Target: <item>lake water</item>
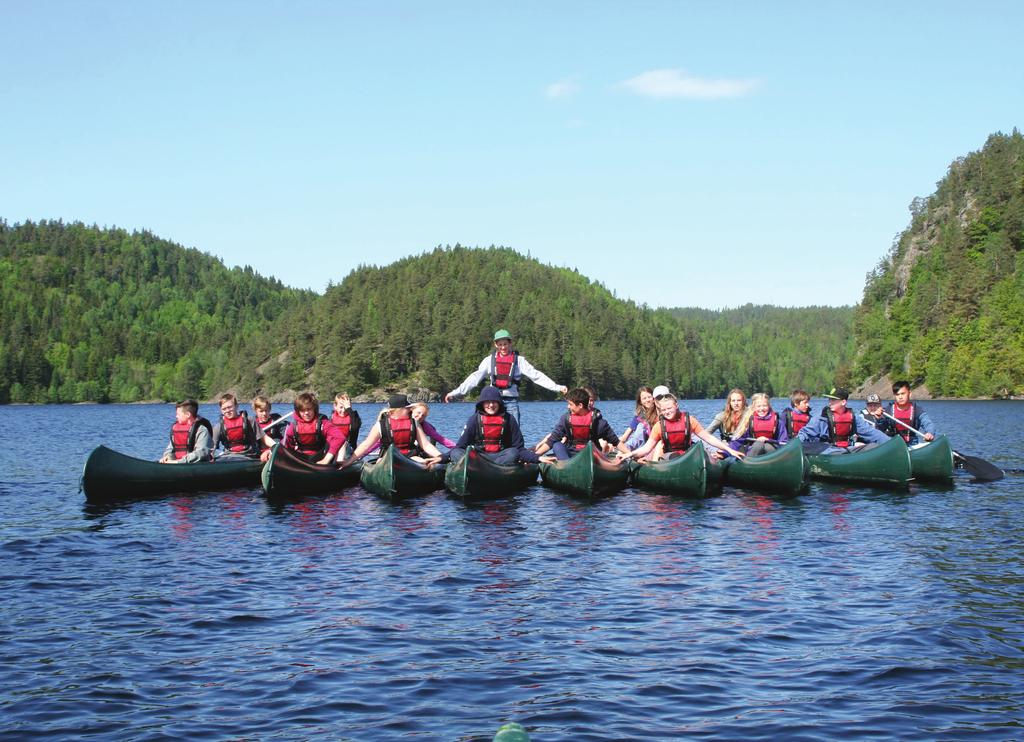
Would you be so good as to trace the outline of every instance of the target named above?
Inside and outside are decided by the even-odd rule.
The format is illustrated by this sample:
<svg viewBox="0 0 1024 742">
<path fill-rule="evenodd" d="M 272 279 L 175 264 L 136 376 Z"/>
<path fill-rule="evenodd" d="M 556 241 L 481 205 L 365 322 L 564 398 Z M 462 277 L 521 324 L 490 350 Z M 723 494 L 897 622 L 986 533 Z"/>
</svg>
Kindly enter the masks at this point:
<svg viewBox="0 0 1024 742">
<path fill-rule="evenodd" d="M 1019 739 L 1024 737 L 1024 660 L 1023 475 L 984 485 L 961 474 L 953 487 L 918 486 L 899 492 L 814 484 L 802 498 L 782 500 L 734 490 L 699 503 L 633 489 L 588 505 L 537 486 L 512 499 L 472 508 L 439 492 L 393 506 L 358 489 L 271 506 L 257 490 L 165 497 L 104 508 L 86 507 L 77 482 L 86 453 L 99 442 L 133 455 L 157 458 L 174 415 L 171 405 L 0 407 L 7 438 L 0 460 L 0 585 L 0 738 L 11 739 L 489 740 L 502 722 L 519 721 L 539 740 L 744 739 Z M 932 402 L 926 407 L 957 448 L 1009 468 L 1024 467 L 1020 402 Z M 527 441 L 534 442 L 550 429 L 565 405 L 532 402 L 521 409 Z M 454 439 L 472 405 L 434 405 L 429 419 Z M 601 402 L 605 415 L 620 432 L 631 415 L 631 402 Z M 699 400 L 685 405 L 706 424 L 723 403 Z M 367 421 L 380 407 L 356 405 Z"/>
</svg>

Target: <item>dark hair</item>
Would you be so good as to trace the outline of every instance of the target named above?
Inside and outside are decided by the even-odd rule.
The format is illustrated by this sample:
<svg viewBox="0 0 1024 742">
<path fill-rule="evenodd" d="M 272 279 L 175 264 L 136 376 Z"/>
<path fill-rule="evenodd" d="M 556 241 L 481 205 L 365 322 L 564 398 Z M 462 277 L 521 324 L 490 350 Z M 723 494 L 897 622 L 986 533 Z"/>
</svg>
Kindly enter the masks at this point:
<svg viewBox="0 0 1024 742">
<path fill-rule="evenodd" d="M 590 396 L 585 388 L 572 388 L 566 395 L 567 400 L 576 404 L 580 404 L 588 407 Z"/>
<path fill-rule="evenodd" d="M 198 416 L 198 402 L 194 399 L 186 399 L 176 403 L 176 408 L 185 408 L 193 416 Z"/>
<path fill-rule="evenodd" d="M 894 394 L 898 393 L 900 389 L 906 388 L 910 391 L 911 385 L 907 380 L 897 380 L 892 386 L 892 391 Z"/>
</svg>

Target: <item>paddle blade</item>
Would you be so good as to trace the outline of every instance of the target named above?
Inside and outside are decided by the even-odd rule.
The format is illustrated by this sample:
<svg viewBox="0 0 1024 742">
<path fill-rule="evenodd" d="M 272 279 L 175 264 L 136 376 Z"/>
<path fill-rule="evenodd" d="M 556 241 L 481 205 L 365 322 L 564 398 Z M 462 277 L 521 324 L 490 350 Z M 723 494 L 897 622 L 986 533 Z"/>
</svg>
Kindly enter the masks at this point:
<svg viewBox="0 0 1024 742">
<path fill-rule="evenodd" d="M 1004 471 L 987 461 L 983 459 L 976 457 L 964 455 L 954 450 L 954 454 L 964 469 L 981 481 L 998 481 L 1004 477 Z"/>
</svg>

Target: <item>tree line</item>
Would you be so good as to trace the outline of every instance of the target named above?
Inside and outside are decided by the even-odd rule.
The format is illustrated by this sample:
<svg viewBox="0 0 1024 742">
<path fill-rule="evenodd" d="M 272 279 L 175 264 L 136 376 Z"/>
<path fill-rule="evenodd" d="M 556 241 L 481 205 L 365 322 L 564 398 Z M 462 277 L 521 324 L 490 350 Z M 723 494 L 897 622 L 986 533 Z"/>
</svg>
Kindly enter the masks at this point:
<svg viewBox="0 0 1024 742">
<path fill-rule="evenodd" d="M 852 308 L 817 307 L 792 309 L 748 305 L 734 310 L 656 309 L 622 300 L 575 270 L 551 267 L 506 248 L 441 247 L 384 267 L 361 266 L 321 295 L 289 288 L 246 267 L 229 269 L 217 258 L 161 239 L 152 234 L 51 221 L 10 225 L 0 220 L 0 301 L 5 319 L 0 336 L 0 402 L 43 402 L 173 400 L 188 396 L 208 398 L 224 390 L 275 395 L 312 387 L 324 395 L 341 388 L 355 395 L 387 389 L 418 389 L 437 395 L 454 388 L 490 349 L 490 336 L 499 326 L 510 329 L 529 360 L 561 383 L 594 385 L 604 397 L 631 397 L 639 384 L 667 383 L 685 397 L 722 397 L 733 385 L 783 396 L 795 387 L 827 389 L 851 357 Z M 524 396 L 551 396 L 526 384 Z"/>
</svg>

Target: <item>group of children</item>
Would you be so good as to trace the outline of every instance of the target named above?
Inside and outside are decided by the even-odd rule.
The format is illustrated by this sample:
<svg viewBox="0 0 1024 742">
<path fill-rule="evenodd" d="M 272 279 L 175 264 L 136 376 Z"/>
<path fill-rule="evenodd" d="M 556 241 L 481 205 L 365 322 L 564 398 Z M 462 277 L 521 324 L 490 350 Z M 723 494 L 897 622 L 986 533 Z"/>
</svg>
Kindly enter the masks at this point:
<svg viewBox="0 0 1024 742">
<path fill-rule="evenodd" d="M 426 420 L 430 408 L 423 402 L 410 403 L 405 394 L 393 394 L 363 441 L 356 445 L 362 422 L 347 393 L 336 393 L 331 417 L 320 414 L 318 398 L 307 392 L 297 396 L 292 411 L 283 417 L 271 412 L 269 399 L 259 396 L 252 401 L 253 418 L 239 408 L 237 399 L 230 392 L 220 398 L 221 421 L 215 426 L 199 415 L 196 400 L 180 402 L 162 463 L 188 463 L 211 459 L 218 448 L 224 448 L 223 456 L 269 459 L 270 449 L 280 443 L 316 464 L 346 467 L 373 451 L 391 446 L 427 466 L 459 460 L 471 444 L 501 464 L 564 460 L 573 457 L 591 442 L 601 451 L 646 462 L 684 453 L 698 437 L 717 458 L 759 456 L 799 437 L 808 453 L 843 453 L 899 435 L 910 445 L 916 444 L 918 430 L 926 441 L 934 439 L 935 427 L 923 409 L 910 401 L 910 384 L 902 380 L 893 385 L 894 400 L 887 414 L 876 395 L 868 396 L 866 409 L 858 415 L 848 408 L 849 391 L 835 387 L 826 396 L 830 401 L 817 417 L 810 413 L 810 395 L 799 389 L 790 396 L 791 406 L 776 414 L 766 393 L 753 394 L 749 406 L 742 390 L 731 389 L 723 409 L 706 428 L 680 405 L 667 386 L 641 387 L 637 392 L 635 414 L 620 438 L 595 406 L 597 394 L 587 386 L 569 390 L 537 370 L 513 349 L 510 332 L 500 329 L 493 337 L 494 350 L 460 386 L 445 396 L 445 403 L 465 394 L 485 378 L 489 380 L 456 442 L 444 437 Z M 518 386 L 523 375 L 548 389 L 565 394 L 568 409 L 550 433 L 533 448 L 526 447 L 519 424 Z M 450 450 L 443 454 L 438 444 Z"/>
</svg>

